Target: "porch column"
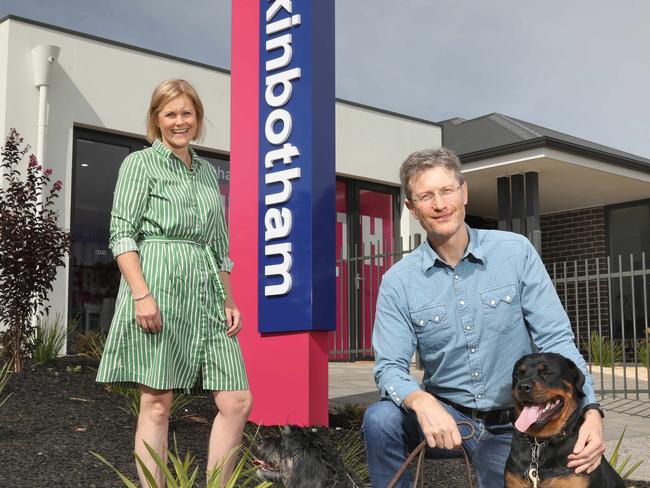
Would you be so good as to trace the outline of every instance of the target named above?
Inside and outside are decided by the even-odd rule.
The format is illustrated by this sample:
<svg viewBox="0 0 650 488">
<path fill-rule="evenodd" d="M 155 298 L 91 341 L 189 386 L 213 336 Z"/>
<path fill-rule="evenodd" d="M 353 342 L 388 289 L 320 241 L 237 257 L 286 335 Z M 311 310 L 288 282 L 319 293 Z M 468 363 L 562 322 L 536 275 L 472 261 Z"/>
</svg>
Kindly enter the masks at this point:
<svg viewBox="0 0 650 488">
<path fill-rule="evenodd" d="M 540 218 L 539 195 L 539 176 L 537 172 L 525 172 L 526 208 L 526 223 L 527 237 L 541 256 L 541 241 Z"/>
<path fill-rule="evenodd" d="M 507 177 L 498 177 L 497 182 L 498 217 L 498 229 L 501 230 L 508 231 L 512 230 L 511 215 L 510 178 L 506 176 Z"/>
<path fill-rule="evenodd" d="M 525 217 L 526 213 L 525 204 L 525 192 L 524 175 L 521 174 L 511 175 L 512 207 L 512 231 L 526 236 L 526 222 Z"/>
</svg>

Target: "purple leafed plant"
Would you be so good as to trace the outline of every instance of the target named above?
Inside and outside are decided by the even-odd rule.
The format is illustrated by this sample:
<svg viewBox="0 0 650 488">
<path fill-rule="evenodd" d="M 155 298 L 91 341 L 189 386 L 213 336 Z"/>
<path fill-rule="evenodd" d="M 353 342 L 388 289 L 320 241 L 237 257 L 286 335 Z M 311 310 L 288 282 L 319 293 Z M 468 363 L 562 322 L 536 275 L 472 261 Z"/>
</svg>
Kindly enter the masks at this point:
<svg viewBox="0 0 650 488">
<path fill-rule="evenodd" d="M 0 186 L 0 324 L 2 328 L 0 335 L 1 353 L 14 361 L 14 369 L 17 373 L 23 369 L 24 359 L 31 355 L 35 330 L 31 319 L 38 313 L 42 316 L 49 312 L 49 307 L 43 307 L 56 275 L 57 268 L 64 265 L 63 259 L 70 247 L 70 234 L 58 225 L 58 214 L 53 203 L 62 187 L 61 180 L 50 184 L 51 169 L 43 169 L 34 156 L 30 155 L 25 179 L 21 176 L 19 165 L 30 148 L 23 144 L 23 139 L 15 129 L 11 130 L 0 153 L 3 182 Z"/>
</svg>

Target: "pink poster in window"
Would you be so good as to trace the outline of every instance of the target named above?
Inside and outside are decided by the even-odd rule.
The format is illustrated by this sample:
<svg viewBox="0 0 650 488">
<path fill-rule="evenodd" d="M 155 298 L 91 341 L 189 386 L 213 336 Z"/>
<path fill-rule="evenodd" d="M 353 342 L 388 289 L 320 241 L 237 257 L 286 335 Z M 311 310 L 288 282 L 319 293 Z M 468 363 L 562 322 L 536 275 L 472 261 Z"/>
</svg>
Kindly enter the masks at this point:
<svg viewBox="0 0 650 488">
<path fill-rule="evenodd" d="M 336 188 L 336 331 L 329 334 L 329 360 L 349 360 L 349 330 L 348 321 L 349 305 L 348 289 L 349 275 L 347 221 L 347 203 L 346 184 L 342 181 L 336 181 Z"/>
<path fill-rule="evenodd" d="M 360 314 L 359 321 L 361 325 L 357 338 L 357 348 L 359 358 L 373 356 L 371 341 L 375 309 L 381 277 L 393 262 L 394 234 L 393 198 L 391 194 L 370 190 L 360 190 L 359 200 L 361 251 L 364 258 L 359 266 L 360 282 L 360 296 L 359 300 Z"/>
</svg>

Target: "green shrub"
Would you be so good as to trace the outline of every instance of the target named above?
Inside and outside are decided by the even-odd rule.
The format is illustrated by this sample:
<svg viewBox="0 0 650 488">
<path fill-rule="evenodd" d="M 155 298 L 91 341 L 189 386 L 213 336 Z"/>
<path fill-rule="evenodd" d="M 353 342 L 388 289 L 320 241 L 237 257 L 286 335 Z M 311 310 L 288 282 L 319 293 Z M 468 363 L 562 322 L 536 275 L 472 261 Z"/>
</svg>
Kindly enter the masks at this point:
<svg viewBox="0 0 650 488">
<path fill-rule="evenodd" d="M 650 363 L 648 343 L 646 340 L 640 340 L 637 347 L 638 360 L 644 367 L 648 368 Z"/>
<path fill-rule="evenodd" d="M 354 473 L 363 486 L 370 486 L 368 468 L 366 459 L 365 444 L 359 430 L 351 429 L 342 437 L 334 443 L 336 448 L 340 455 L 343 463 L 348 471 Z"/>
<path fill-rule="evenodd" d="M 329 412 L 329 418 L 330 426 L 337 427 L 341 427 L 347 429 L 360 429 L 366 409 L 367 408 L 361 405 L 351 403 L 336 407 Z"/>
<path fill-rule="evenodd" d="M 98 331 L 92 330 L 84 333 L 77 333 L 75 336 L 74 349 L 75 353 L 82 355 L 91 359 L 98 364 L 102 355 L 106 340 L 106 335 Z"/>
<path fill-rule="evenodd" d="M 590 346 L 592 363 L 595 364 L 607 367 L 613 367 L 614 364 L 623 360 L 623 347 L 620 341 L 612 340 L 603 337 L 593 330 L 590 337 Z"/>
<path fill-rule="evenodd" d="M 628 479 L 631 474 L 643 463 L 643 460 L 640 460 L 625 471 L 625 470 L 631 459 L 631 455 L 628 455 L 626 458 L 619 461 L 619 452 L 626 429 L 625 426 L 621 435 L 609 460 L 610 464 L 623 479 Z"/>
<path fill-rule="evenodd" d="M 188 451 L 182 459 L 179 455 L 175 437 L 174 439 L 174 454 L 167 449 L 166 451 L 169 462 L 172 466 L 173 471 L 169 469 L 168 465 L 151 446 L 145 443 L 146 448 L 157 466 L 164 475 L 167 488 L 191 488 L 195 486 L 206 486 L 203 479 L 197 480 L 198 470 L 194 457 Z M 228 488 L 254 486 L 254 488 L 264 488 L 271 487 L 272 483 L 255 479 L 255 468 L 245 468 L 250 455 L 250 450 L 246 450 L 224 487 Z M 222 466 L 218 466 L 209 474 L 207 488 L 220 488 L 222 484 Z M 105 464 L 115 471 L 126 487 L 130 488 L 137 488 L 136 484 L 131 481 L 115 467 L 99 454 L 93 452 L 92 454 Z M 136 453 L 135 457 L 147 480 L 150 488 L 164 488 L 157 485 L 152 473 L 145 465 L 142 459 Z M 240 449 L 236 447 L 229 456 L 235 455 Z"/>
<path fill-rule="evenodd" d="M 10 394 L 2 400 L 3 391 L 11 375 L 10 362 L 6 362 L 0 369 L 0 407 L 8 400 L 11 395 Z"/>
<path fill-rule="evenodd" d="M 62 314 L 57 314 L 53 319 L 45 318 L 39 320 L 36 329 L 34 343 L 33 361 L 35 365 L 45 364 L 50 362 L 57 358 L 60 351 L 65 344 L 67 334 L 72 333 L 78 324 L 78 318 L 76 317 L 71 320 L 66 327 L 61 326 L 62 318 Z"/>
</svg>

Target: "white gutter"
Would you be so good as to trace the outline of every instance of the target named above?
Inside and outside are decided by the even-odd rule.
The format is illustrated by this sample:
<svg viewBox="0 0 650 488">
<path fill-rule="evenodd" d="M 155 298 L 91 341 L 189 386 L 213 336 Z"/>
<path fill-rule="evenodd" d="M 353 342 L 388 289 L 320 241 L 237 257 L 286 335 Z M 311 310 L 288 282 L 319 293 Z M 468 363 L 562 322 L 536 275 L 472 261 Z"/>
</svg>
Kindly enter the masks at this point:
<svg viewBox="0 0 650 488">
<path fill-rule="evenodd" d="M 60 47 L 49 45 L 40 45 L 32 48 L 32 56 L 34 72 L 34 82 L 39 91 L 39 103 L 37 129 L 37 136 L 36 157 L 39 163 L 44 167 L 44 163 L 46 142 L 47 118 L 47 107 L 49 80 L 49 76 L 52 65 L 58 57 L 60 51 Z"/>
<path fill-rule="evenodd" d="M 37 136 L 36 157 L 39 164 L 45 169 L 45 155 L 47 123 L 47 109 L 49 78 L 51 67 L 59 55 L 60 47 L 49 45 L 40 45 L 32 48 L 32 56 L 34 75 L 34 82 L 36 87 L 39 91 L 39 102 L 37 128 Z M 39 209 L 43 206 L 43 192 L 38 192 L 37 197 L 37 205 Z M 36 328 L 40 309 L 32 318 L 32 325 Z"/>
</svg>

